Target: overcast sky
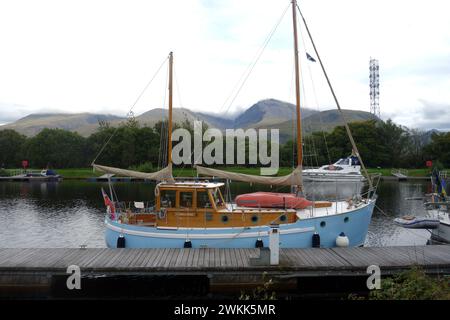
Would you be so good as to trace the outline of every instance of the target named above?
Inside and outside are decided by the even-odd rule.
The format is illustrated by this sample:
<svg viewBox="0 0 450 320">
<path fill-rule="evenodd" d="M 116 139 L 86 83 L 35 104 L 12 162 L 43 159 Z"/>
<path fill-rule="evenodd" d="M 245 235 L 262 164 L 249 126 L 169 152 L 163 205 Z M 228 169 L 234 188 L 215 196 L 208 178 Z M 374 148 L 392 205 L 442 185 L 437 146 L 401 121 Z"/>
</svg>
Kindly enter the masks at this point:
<svg viewBox="0 0 450 320">
<path fill-rule="evenodd" d="M 267 97 L 294 102 L 292 14 L 289 9 L 253 71 L 233 103 L 229 102 L 233 89 L 248 65 L 252 62 L 267 36 L 289 4 L 291 0 L 128 0 L 46 1 L 0 0 L 0 123 L 9 122 L 33 112 L 95 112 L 125 115 L 143 88 L 170 52 L 174 51 L 176 80 L 175 107 L 184 107 L 197 111 L 233 113 Z M 411 127 L 450 129 L 450 2 L 443 0 L 418 1 L 414 0 L 304 0 L 299 2 L 341 103 L 344 108 L 369 111 L 369 57 L 378 58 L 380 65 L 380 98 L 381 116 Z M 305 51 L 314 55 L 304 29 L 301 25 L 301 73 L 305 92 L 302 96 L 304 106 L 323 110 L 335 108 L 317 64 L 305 60 Z M 137 114 L 164 104 L 164 89 L 167 71 L 165 66 L 133 110 Z"/>
</svg>

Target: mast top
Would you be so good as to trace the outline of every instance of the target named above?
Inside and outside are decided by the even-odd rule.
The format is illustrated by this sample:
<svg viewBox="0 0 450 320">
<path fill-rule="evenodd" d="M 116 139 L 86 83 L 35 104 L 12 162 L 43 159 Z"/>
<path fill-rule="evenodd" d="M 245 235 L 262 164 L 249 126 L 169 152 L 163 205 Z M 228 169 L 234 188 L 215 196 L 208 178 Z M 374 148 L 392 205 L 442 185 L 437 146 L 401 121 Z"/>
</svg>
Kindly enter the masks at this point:
<svg viewBox="0 0 450 320">
<path fill-rule="evenodd" d="M 172 165 L 172 110 L 173 98 L 172 100 L 173 92 L 173 54 L 172 50 L 169 54 L 169 82 L 168 86 L 169 94 L 169 105 L 168 126 L 168 165 Z"/>
</svg>

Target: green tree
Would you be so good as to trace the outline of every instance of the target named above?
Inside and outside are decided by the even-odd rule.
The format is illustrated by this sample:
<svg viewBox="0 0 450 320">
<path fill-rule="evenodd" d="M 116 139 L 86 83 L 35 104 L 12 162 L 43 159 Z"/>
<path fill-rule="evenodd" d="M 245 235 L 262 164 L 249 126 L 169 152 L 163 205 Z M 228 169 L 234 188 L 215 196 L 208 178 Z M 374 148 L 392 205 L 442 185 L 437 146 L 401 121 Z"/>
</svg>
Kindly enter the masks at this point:
<svg viewBox="0 0 450 320">
<path fill-rule="evenodd" d="M 67 168 L 82 167 L 87 166 L 85 154 L 85 138 L 76 133 L 59 129 L 44 129 L 36 136 L 27 140 L 23 147 L 23 152 L 30 162 L 30 167 L 42 167 Z"/>
<path fill-rule="evenodd" d="M 426 146 L 424 151 L 427 157 L 433 160 L 437 160 L 443 164 L 445 168 L 450 168 L 450 131 L 445 133 L 434 133 L 431 137 L 431 143 Z"/>
<path fill-rule="evenodd" d="M 23 158 L 21 153 L 22 147 L 26 140 L 25 136 L 11 129 L 0 130 L 0 167 L 20 167 L 21 163 L 20 162 Z"/>
</svg>

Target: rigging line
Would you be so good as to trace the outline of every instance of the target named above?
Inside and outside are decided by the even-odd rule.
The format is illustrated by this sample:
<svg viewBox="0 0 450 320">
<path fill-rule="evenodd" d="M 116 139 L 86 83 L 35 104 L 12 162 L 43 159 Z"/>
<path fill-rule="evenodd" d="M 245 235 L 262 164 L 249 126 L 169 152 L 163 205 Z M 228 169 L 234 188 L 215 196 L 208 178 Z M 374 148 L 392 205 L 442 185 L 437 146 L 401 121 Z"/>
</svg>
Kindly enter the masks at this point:
<svg viewBox="0 0 450 320">
<path fill-rule="evenodd" d="M 359 160 L 364 173 L 366 176 L 370 187 L 372 190 L 373 184 L 370 175 L 369 175 L 360 155 L 358 149 L 354 140 L 349 126 L 345 116 L 341 108 L 338 100 L 325 69 L 319 54 L 312 37 L 305 19 L 297 3 L 297 8 L 305 26 L 305 28 L 309 36 L 310 40 L 315 52 L 321 67 L 330 89 L 334 99 L 337 107 L 340 113 L 342 118 L 348 135 L 354 151 Z"/>
<path fill-rule="evenodd" d="M 161 69 L 168 59 L 168 57 L 166 57 L 155 73 L 151 79 L 144 88 L 138 97 L 132 105 L 127 115 L 130 115 L 133 109 L 142 96 L 153 81 Z M 109 143 L 120 127 L 121 126 L 117 126 L 109 138 L 104 144 L 92 162 L 91 165 L 93 165 L 97 159 L 102 153 L 105 148 Z"/>
<path fill-rule="evenodd" d="M 295 121 L 296 115 L 295 108 L 293 108 L 292 111 L 292 156 L 291 165 L 294 170 L 295 166 L 295 136 L 296 136 L 295 132 L 295 128 L 296 124 Z M 295 75 L 295 67 L 291 65 L 292 69 L 291 74 L 291 79 L 289 93 L 289 98 L 290 98 L 294 90 L 293 90 L 295 79 L 294 81 Z"/>
<path fill-rule="evenodd" d="M 312 74 L 311 64 L 307 63 L 309 74 L 310 80 L 312 84 L 312 89 L 314 97 L 314 101 L 318 112 L 319 119 L 321 132 L 324 140 L 329 164 L 332 164 L 330 154 L 326 137 L 323 122 L 322 116 L 319 107 L 319 102 L 318 102 L 316 89 L 314 81 Z M 302 42 L 303 44 L 303 48 L 306 48 L 306 45 L 305 40 L 303 36 L 302 28 L 299 28 Z M 317 156 L 316 157 L 317 166 L 319 166 Z M 300 22 L 299 25 L 301 25 Z M 313 139 L 314 141 L 314 136 Z"/>
<path fill-rule="evenodd" d="M 163 168 L 167 165 L 168 155 L 168 120 L 167 118 L 167 122 L 163 111 L 162 115 L 162 119 L 163 125 L 161 138 L 160 142 L 162 143 L 162 158 L 161 167 Z M 169 67 L 168 65 L 166 73 L 165 88 L 169 87 L 168 86 L 169 71 Z M 166 105 L 167 94 L 167 90 L 164 91 L 163 104 L 163 110 Z"/>
<path fill-rule="evenodd" d="M 177 76 L 175 68 L 173 68 L 173 72 L 175 81 L 177 94 L 179 102 L 181 108 L 184 108 L 183 105 L 181 98 L 180 90 L 180 86 L 179 85 Z"/>
<path fill-rule="evenodd" d="M 265 40 L 263 44 L 257 53 L 254 60 L 247 68 L 240 78 L 231 92 L 229 96 L 225 101 L 221 109 L 226 105 L 235 90 L 235 88 L 238 87 L 237 91 L 236 92 L 224 114 L 226 115 L 246 82 L 263 53 L 271 39 L 285 15 L 290 6 L 290 3 L 286 8 Z M 239 87 L 237 86 L 241 81 L 242 78 L 242 82 Z"/>
<path fill-rule="evenodd" d="M 164 113 L 164 109 L 166 105 L 167 94 L 167 90 L 164 90 L 164 93 L 162 105 L 163 113 L 162 111 L 161 128 L 159 135 L 159 149 L 160 151 L 158 157 L 158 165 L 160 165 L 163 169 L 166 165 L 166 161 L 167 153 L 166 149 L 167 143 L 167 127 Z M 167 88 L 168 84 L 169 74 L 169 67 L 168 65 L 166 72 L 166 77 L 164 81 L 164 88 Z"/>
<path fill-rule="evenodd" d="M 313 162 L 315 158 L 317 164 L 318 164 L 317 157 L 317 152 L 312 134 L 307 135 L 307 130 L 306 126 L 302 126 L 302 139 L 303 137 L 302 146 L 303 150 L 307 152 L 309 148 L 309 154 L 303 154 L 304 161 L 306 166 L 310 165 L 311 167 L 315 166 Z M 305 81 L 301 81 L 301 88 L 303 93 L 301 96 L 304 106 L 308 105 L 308 98 L 307 91 L 305 88 Z M 299 59 L 299 65 L 300 78 L 304 79 L 306 77 L 303 77 L 304 71 L 303 73 L 304 68 L 303 59 Z M 304 45 L 304 39 L 300 30 L 300 37 Z M 308 61 L 307 63 L 308 67 L 311 73 L 310 67 Z M 308 127 L 312 132 L 311 126 Z M 309 141 L 307 144 L 307 139 Z"/>
</svg>

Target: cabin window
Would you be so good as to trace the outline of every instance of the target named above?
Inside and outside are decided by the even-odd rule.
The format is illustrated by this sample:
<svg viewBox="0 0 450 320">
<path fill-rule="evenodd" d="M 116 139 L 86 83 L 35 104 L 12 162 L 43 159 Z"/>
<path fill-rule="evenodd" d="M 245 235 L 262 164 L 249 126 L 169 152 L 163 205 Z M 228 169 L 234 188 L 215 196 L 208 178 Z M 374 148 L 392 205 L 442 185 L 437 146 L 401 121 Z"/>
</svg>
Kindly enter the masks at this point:
<svg viewBox="0 0 450 320">
<path fill-rule="evenodd" d="M 193 193 L 191 192 L 180 192 L 180 196 L 179 201 L 180 201 L 179 206 L 181 208 L 192 208 L 193 202 Z"/>
<path fill-rule="evenodd" d="M 197 194 L 197 208 L 211 208 L 211 205 L 209 197 L 207 192 L 205 191 L 198 191 Z"/>
<path fill-rule="evenodd" d="M 176 191 L 174 190 L 162 190 L 160 200 L 161 198 L 161 207 L 168 208 L 170 208 L 175 207 L 176 201 Z"/>
<path fill-rule="evenodd" d="M 222 196 L 219 188 L 216 188 L 212 193 L 215 205 L 219 207 L 224 205 Z"/>
<path fill-rule="evenodd" d="M 279 221 L 284 222 L 287 220 L 287 216 L 283 214 L 283 216 L 282 214 L 279 218 Z"/>
</svg>

